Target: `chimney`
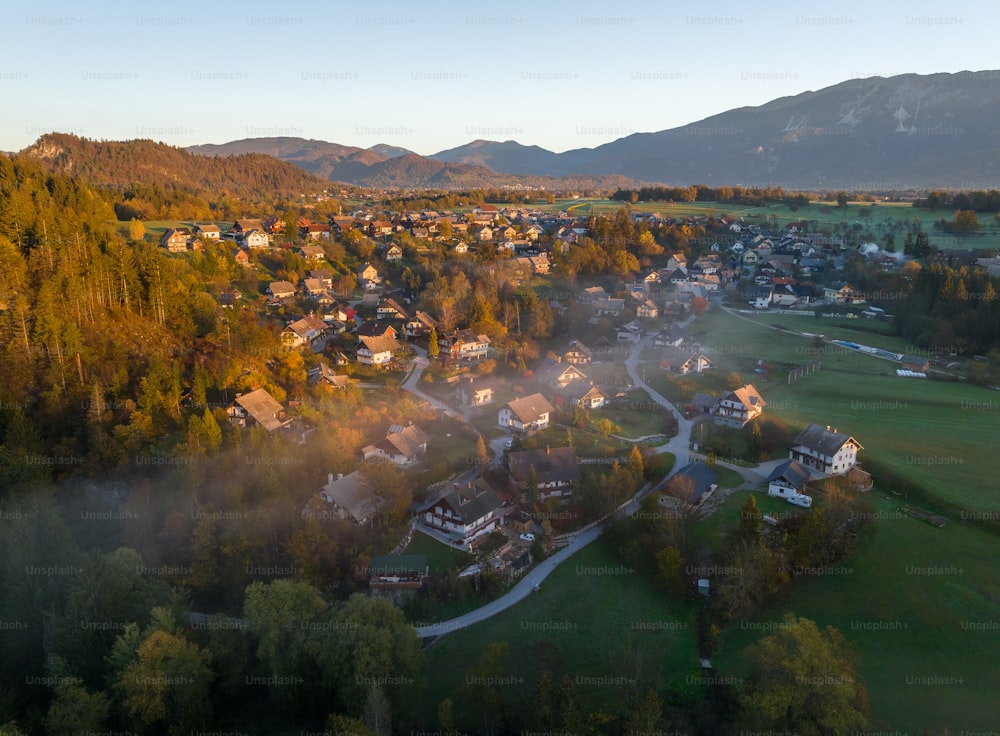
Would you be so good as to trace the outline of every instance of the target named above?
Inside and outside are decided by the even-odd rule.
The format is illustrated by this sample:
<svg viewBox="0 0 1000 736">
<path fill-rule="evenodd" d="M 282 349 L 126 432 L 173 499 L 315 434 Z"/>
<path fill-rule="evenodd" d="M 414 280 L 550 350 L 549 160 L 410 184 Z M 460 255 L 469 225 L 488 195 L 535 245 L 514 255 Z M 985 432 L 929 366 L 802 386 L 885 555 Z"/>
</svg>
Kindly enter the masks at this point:
<svg viewBox="0 0 1000 736">
<path fill-rule="evenodd" d="M 338 473 L 337 476 L 337 480 L 343 479 L 344 475 L 343 473 Z"/>
<path fill-rule="evenodd" d="M 551 449 L 549 445 L 546 445 L 546 454 L 549 455 L 551 454 Z"/>
<path fill-rule="evenodd" d="M 328 473 L 328 484 L 332 484 L 334 479 L 333 473 Z"/>
<path fill-rule="evenodd" d="M 831 429 L 831 426 L 829 425 L 826 426 L 826 430 L 828 433 Z"/>
</svg>

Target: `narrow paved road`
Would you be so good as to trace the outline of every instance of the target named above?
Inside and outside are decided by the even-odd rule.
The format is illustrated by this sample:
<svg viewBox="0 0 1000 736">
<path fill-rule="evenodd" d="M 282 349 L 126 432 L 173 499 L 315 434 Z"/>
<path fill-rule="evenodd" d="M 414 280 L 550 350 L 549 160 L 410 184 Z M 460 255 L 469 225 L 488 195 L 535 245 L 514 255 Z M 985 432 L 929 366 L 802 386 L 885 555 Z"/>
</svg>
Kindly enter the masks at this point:
<svg viewBox="0 0 1000 736">
<path fill-rule="evenodd" d="M 528 573 L 507 593 L 491 602 L 466 614 L 449 620 L 416 628 L 419 639 L 432 638 L 462 629 L 490 618 L 509 608 L 529 596 L 542 581 L 563 562 L 595 539 L 599 537 L 603 529 L 598 525 L 578 535 L 565 547 L 543 561 Z"/>
<path fill-rule="evenodd" d="M 664 397 L 652 388 L 641 378 L 638 370 L 639 356 L 643 349 L 649 345 L 650 337 L 648 336 L 634 344 L 633 348 L 625 362 L 626 369 L 635 387 L 645 390 L 652 400 L 672 413 L 677 421 L 678 429 L 678 434 L 668 442 L 655 448 L 656 453 L 668 452 L 676 456 L 675 469 L 684 466 L 689 462 L 691 433 L 695 423 L 685 417 Z"/>
<path fill-rule="evenodd" d="M 420 639 L 433 639 L 486 620 L 510 608 L 526 598 L 561 564 L 601 535 L 607 521 L 576 535 L 568 545 L 541 562 L 509 591 L 497 599 L 461 616 L 444 621 L 417 627 L 416 632 Z M 660 490 L 674 473 L 693 459 L 690 450 L 691 431 L 697 423 L 686 418 L 664 397 L 645 383 L 638 373 L 639 355 L 650 342 L 650 335 L 634 344 L 625 364 L 634 386 L 645 390 L 654 402 L 672 412 L 678 423 L 678 434 L 668 442 L 655 448 L 657 453 L 670 452 L 677 458 L 671 473 L 657 484 L 647 486 L 640 490 L 618 514 L 634 514 L 642 499 Z M 752 468 L 720 463 L 737 471 L 746 482 L 755 485 L 763 481 L 775 466 L 784 460 L 776 460 Z M 415 387 L 423 368 L 414 371 L 404 384 L 404 388 L 411 390 L 408 383 Z M 493 443 L 505 442 L 505 438 L 499 438 Z M 419 396 L 423 392 L 413 391 Z M 441 403 L 432 401 L 436 406 Z"/>
</svg>

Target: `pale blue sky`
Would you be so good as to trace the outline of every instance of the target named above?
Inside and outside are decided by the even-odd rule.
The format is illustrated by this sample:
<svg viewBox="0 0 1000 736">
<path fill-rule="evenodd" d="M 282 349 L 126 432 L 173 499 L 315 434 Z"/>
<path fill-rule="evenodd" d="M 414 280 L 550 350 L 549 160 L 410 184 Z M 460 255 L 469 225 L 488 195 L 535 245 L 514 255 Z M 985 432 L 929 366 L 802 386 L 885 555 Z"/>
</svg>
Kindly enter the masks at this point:
<svg viewBox="0 0 1000 736">
<path fill-rule="evenodd" d="M 0 15 L 5 38 L 0 50 L 0 150 L 19 150 L 52 129 L 99 139 L 151 138 L 180 146 L 273 135 L 292 135 L 366 147 L 382 142 L 429 154 L 476 139 L 513 140 L 558 151 L 598 145 L 634 132 L 651 132 L 683 125 L 723 111 L 834 84 L 853 77 L 1000 68 L 993 50 L 1000 9 L 964 6 L 953 12 L 923 0 L 890 7 L 858 2 L 828 4 L 821 10 L 798 4 L 723 2 L 687 3 L 678 10 L 655 2 L 506 3 L 502 6 L 448 2 L 422 7 L 418 3 L 380 0 L 353 5 L 249 2 L 222 7 L 183 0 L 169 4 L 34 2 L 25 10 L 5 9 Z"/>
</svg>

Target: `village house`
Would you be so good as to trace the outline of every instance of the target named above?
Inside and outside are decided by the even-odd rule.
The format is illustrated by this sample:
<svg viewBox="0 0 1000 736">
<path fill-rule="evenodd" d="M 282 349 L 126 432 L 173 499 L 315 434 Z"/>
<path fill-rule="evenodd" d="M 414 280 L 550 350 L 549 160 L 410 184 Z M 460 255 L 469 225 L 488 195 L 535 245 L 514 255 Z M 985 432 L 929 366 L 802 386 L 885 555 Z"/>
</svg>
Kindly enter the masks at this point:
<svg viewBox="0 0 1000 736">
<path fill-rule="evenodd" d="M 636 312 L 637 312 L 637 317 L 647 319 L 656 319 L 659 315 L 659 310 L 653 299 L 646 299 L 645 301 L 638 305 Z"/>
<path fill-rule="evenodd" d="M 404 332 L 407 337 L 421 337 L 429 335 L 430 331 L 437 326 L 437 321 L 425 312 L 417 310 L 412 318 L 408 319 L 404 326 Z"/>
<path fill-rule="evenodd" d="M 326 258 L 324 249 L 320 246 L 307 245 L 299 248 L 297 253 L 301 256 L 308 262 L 321 262 Z"/>
<path fill-rule="evenodd" d="M 564 388 L 574 381 L 580 380 L 587 381 L 587 376 L 581 369 L 572 364 L 564 364 L 557 360 L 552 358 L 544 360 L 535 373 L 535 377 L 539 384 L 559 389 Z"/>
<path fill-rule="evenodd" d="M 570 346 L 562 357 L 563 362 L 572 365 L 579 365 L 592 363 L 593 358 L 593 354 L 591 350 L 580 341 L 575 339 L 570 341 Z"/>
<path fill-rule="evenodd" d="M 267 288 L 267 292 L 275 299 L 280 300 L 289 299 L 295 296 L 295 287 L 289 281 L 277 281 L 271 282 Z"/>
<path fill-rule="evenodd" d="M 620 316 L 625 306 L 625 300 L 620 298 L 599 298 L 594 300 L 593 304 L 595 316 Z"/>
<path fill-rule="evenodd" d="M 674 253 L 669 257 L 666 267 L 672 271 L 678 269 L 687 269 L 687 257 L 682 253 Z"/>
<path fill-rule="evenodd" d="M 572 495 L 575 484 L 579 482 L 581 475 L 574 449 L 569 447 L 547 448 L 543 449 L 509 452 L 508 457 L 509 472 L 512 486 L 523 494 L 527 488 L 533 468 L 539 500 L 543 501 L 551 497 L 566 498 Z"/>
<path fill-rule="evenodd" d="M 494 392 L 492 385 L 481 378 L 467 376 L 458 382 L 456 389 L 456 399 L 460 405 L 477 407 L 486 405 L 492 403 Z"/>
<path fill-rule="evenodd" d="M 394 299 L 390 298 L 383 301 L 377 308 L 376 315 L 379 320 L 389 319 L 409 320 L 408 312 Z"/>
<path fill-rule="evenodd" d="M 358 470 L 346 475 L 340 474 L 335 478 L 332 473 L 328 474 L 328 481 L 310 501 L 302 513 L 303 518 L 318 518 L 322 519 L 335 518 L 347 520 L 359 525 L 372 522 L 380 509 L 385 504 L 385 500 L 376 494 L 370 482 Z"/>
<path fill-rule="evenodd" d="M 679 499 L 689 506 L 696 506 L 706 499 L 717 487 L 718 476 L 709 466 L 702 462 L 692 462 L 679 469 L 670 479 L 667 486 L 667 494 Z"/>
<path fill-rule="evenodd" d="M 549 424 L 550 416 L 555 408 L 539 393 L 531 395 L 508 402 L 498 413 L 498 422 L 501 427 L 520 432 L 530 432 L 546 428 Z"/>
<path fill-rule="evenodd" d="M 384 438 L 377 443 L 365 446 L 360 452 L 363 461 L 383 460 L 388 461 L 400 466 L 410 464 L 423 456 L 427 449 L 428 437 L 417 425 L 410 424 L 406 426 L 400 425 L 392 425 Z"/>
<path fill-rule="evenodd" d="M 485 335 L 477 334 L 472 329 L 461 329 L 439 337 L 439 343 L 442 353 L 446 353 L 451 360 L 481 360 L 489 356 L 491 339 Z"/>
<path fill-rule="evenodd" d="M 234 308 L 238 301 L 243 296 L 240 292 L 233 290 L 228 290 L 219 294 L 218 302 L 223 308 L 230 309 Z"/>
<path fill-rule="evenodd" d="M 394 230 L 394 226 L 390 221 L 382 220 L 374 220 L 368 226 L 368 234 L 373 237 L 384 236 L 388 236 L 392 234 Z"/>
<path fill-rule="evenodd" d="M 383 257 L 388 262 L 393 263 L 401 261 L 403 257 L 403 250 L 397 243 L 393 243 L 386 249 Z"/>
<path fill-rule="evenodd" d="M 808 467 L 829 475 L 838 475 L 846 473 L 857 465 L 857 453 L 864 448 L 853 437 L 841 433 L 829 426 L 811 424 L 797 436 L 790 447 L 790 458 Z"/>
<path fill-rule="evenodd" d="M 717 424 L 740 428 L 762 414 L 766 403 L 752 384 L 748 384 L 738 389 L 728 391 L 721 396 L 711 412 Z"/>
<path fill-rule="evenodd" d="M 354 219 L 351 217 L 338 216 L 330 218 L 329 223 L 333 232 L 339 237 L 341 237 L 352 229 L 354 229 Z"/>
<path fill-rule="evenodd" d="M 263 249 L 268 247 L 269 241 L 267 234 L 261 229 L 254 228 L 248 231 L 242 235 L 239 242 L 247 249 Z"/>
<path fill-rule="evenodd" d="M 682 375 L 693 373 L 699 374 L 716 366 L 703 353 L 693 350 L 667 347 L 661 357 L 660 362 L 661 368 L 675 374 Z"/>
<path fill-rule="evenodd" d="M 216 224 L 206 224 L 204 225 L 196 225 L 194 229 L 194 234 L 198 237 L 207 240 L 213 240 L 217 241 L 221 239 L 221 230 Z"/>
<path fill-rule="evenodd" d="M 263 230 L 263 224 L 261 219 L 246 218 L 235 221 L 230 230 L 231 235 L 237 240 L 241 240 L 246 234 L 253 230 Z"/>
<path fill-rule="evenodd" d="M 427 504 L 419 513 L 424 524 L 431 529 L 444 533 L 453 542 L 473 548 L 477 542 L 499 528 L 503 507 L 502 502 L 494 489 L 482 478 L 477 479 L 453 488 L 437 499 Z"/>
<path fill-rule="evenodd" d="M 328 324 L 321 319 L 312 315 L 308 315 L 291 323 L 281 332 L 280 338 L 284 347 L 295 348 L 307 345 L 316 350 L 321 350 L 325 345 L 330 329 Z"/>
<path fill-rule="evenodd" d="M 277 401 L 264 389 L 260 388 L 245 394 L 238 394 L 234 402 L 227 410 L 231 423 L 237 426 L 249 428 L 256 425 L 263 427 L 267 432 L 272 432 L 289 424 L 292 419 L 286 418 L 284 407 Z"/>
<path fill-rule="evenodd" d="M 827 303 L 832 304 L 844 304 L 851 305 L 865 302 L 864 295 L 847 282 L 837 282 L 824 287 L 824 298 Z"/>
<path fill-rule="evenodd" d="M 397 331 L 387 322 L 368 319 L 355 329 L 357 337 L 379 337 L 388 336 L 394 338 L 398 336 Z"/>
<path fill-rule="evenodd" d="M 235 261 L 238 265 L 245 266 L 249 266 L 250 262 L 250 258 L 248 253 L 245 250 L 237 248 L 233 253 L 233 257 Z"/>
<path fill-rule="evenodd" d="M 579 294 L 578 301 L 582 303 L 588 303 L 592 304 L 600 300 L 606 299 L 610 296 L 606 290 L 600 286 L 594 286 L 583 289 Z"/>
<path fill-rule="evenodd" d="M 190 232 L 185 229 L 177 228 L 170 228 L 165 231 L 161 237 L 159 243 L 161 247 L 172 253 L 179 253 L 188 251 L 188 242 L 191 236 Z"/>
<path fill-rule="evenodd" d="M 321 239 L 330 240 L 333 233 L 332 227 L 326 223 L 310 223 L 300 230 L 300 234 L 303 238 L 307 238 L 315 241 Z"/>
<path fill-rule="evenodd" d="M 319 386 L 327 388 L 341 390 L 346 388 L 349 382 L 348 376 L 335 373 L 331 367 L 324 362 L 320 362 L 318 365 L 307 371 L 307 381 L 310 386 Z"/>
<path fill-rule="evenodd" d="M 569 397 L 570 401 L 576 405 L 589 410 L 598 409 L 606 405 L 609 399 L 608 395 L 602 390 L 591 382 L 575 382 L 567 387 L 564 393 Z"/>
<path fill-rule="evenodd" d="M 327 287 L 325 287 L 322 280 L 314 278 L 304 278 L 301 283 L 304 292 L 310 297 L 317 297 L 327 294 Z"/>
<path fill-rule="evenodd" d="M 356 270 L 356 274 L 359 286 L 365 289 L 370 289 L 374 288 L 379 284 L 380 280 L 379 274 L 376 268 L 369 263 L 365 263 Z"/>
<path fill-rule="evenodd" d="M 393 336 L 386 335 L 379 337 L 360 336 L 356 356 L 359 363 L 379 367 L 385 366 L 394 361 L 396 352 L 401 348 Z"/>
<path fill-rule="evenodd" d="M 811 476 L 810 470 L 795 460 L 789 459 L 776 467 L 768 477 L 768 495 L 792 501 L 800 505 L 807 506 L 811 505 L 812 498 L 804 493 L 805 488 Z"/>
<path fill-rule="evenodd" d="M 667 346 L 676 348 L 681 346 L 688 338 L 689 334 L 685 328 L 676 324 L 673 324 L 660 330 L 655 336 L 653 342 L 654 346 L 661 347 Z"/>
</svg>

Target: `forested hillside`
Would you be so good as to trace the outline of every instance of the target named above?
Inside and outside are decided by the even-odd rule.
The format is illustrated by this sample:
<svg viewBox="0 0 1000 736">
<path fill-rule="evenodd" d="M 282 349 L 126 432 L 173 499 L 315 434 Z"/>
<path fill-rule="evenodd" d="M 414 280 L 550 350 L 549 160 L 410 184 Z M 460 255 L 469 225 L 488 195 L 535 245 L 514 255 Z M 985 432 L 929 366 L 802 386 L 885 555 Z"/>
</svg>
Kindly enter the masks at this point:
<svg viewBox="0 0 1000 736">
<path fill-rule="evenodd" d="M 115 193 L 114 206 L 118 219 L 228 219 L 232 214 L 246 216 L 248 210 L 265 209 L 277 201 L 321 192 L 330 184 L 297 167 L 263 154 L 247 153 L 231 156 L 196 156 L 181 149 L 148 140 L 118 141 L 97 141 L 66 134 L 52 133 L 44 136 L 22 153 L 39 162 L 48 172 L 69 175 Z"/>
</svg>

